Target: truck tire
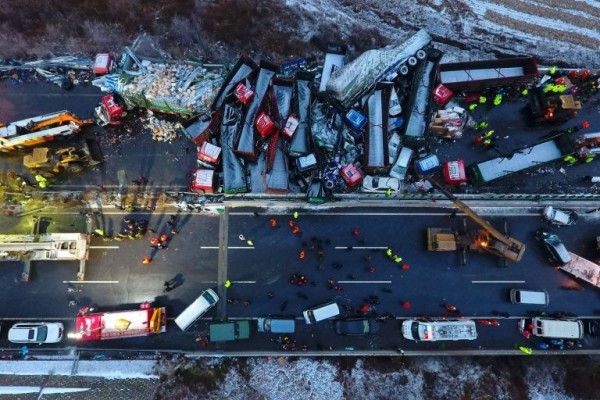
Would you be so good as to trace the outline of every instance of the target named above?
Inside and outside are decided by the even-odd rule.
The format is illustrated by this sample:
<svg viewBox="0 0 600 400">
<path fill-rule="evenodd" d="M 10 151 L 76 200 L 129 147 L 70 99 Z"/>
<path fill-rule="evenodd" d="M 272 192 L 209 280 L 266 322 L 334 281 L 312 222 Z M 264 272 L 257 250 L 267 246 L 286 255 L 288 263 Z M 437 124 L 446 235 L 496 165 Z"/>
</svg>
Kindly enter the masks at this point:
<svg viewBox="0 0 600 400">
<path fill-rule="evenodd" d="M 74 163 L 72 163 L 66 167 L 67 172 L 72 173 L 78 173 L 82 172 L 84 168 L 80 164 Z"/>
<path fill-rule="evenodd" d="M 422 60 L 424 60 L 426 58 L 427 54 L 426 54 L 425 50 L 421 49 L 416 52 L 416 55 L 417 59 Z"/>
<path fill-rule="evenodd" d="M 408 58 L 408 61 L 407 61 L 410 66 L 415 66 L 417 63 L 418 62 L 416 57 L 415 57 L 412 56 Z"/>
<path fill-rule="evenodd" d="M 399 70 L 400 74 L 403 75 L 407 75 L 409 71 L 408 67 L 405 65 L 403 65 Z"/>
</svg>

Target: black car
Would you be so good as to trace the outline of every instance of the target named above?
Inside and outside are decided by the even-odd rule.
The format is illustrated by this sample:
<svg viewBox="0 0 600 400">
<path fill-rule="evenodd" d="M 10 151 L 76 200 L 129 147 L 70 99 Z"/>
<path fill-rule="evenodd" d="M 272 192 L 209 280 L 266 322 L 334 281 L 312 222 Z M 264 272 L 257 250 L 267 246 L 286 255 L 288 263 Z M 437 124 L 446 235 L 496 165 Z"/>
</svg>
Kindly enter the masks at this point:
<svg viewBox="0 0 600 400">
<path fill-rule="evenodd" d="M 541 241 L 546 249 L 550 257 L 551 261 L 562 266 L 570 262 L 571 261 L 571 257 L 565 246 L 557 235 L 543 229 L 539 229 L 536 233 L 536 239 Z"/>
<path fill-rule="evenodd" d="M 600 336 L 600 322 L 598 321 L 589 321 L 588 324 L 588 334 L 593 337 L 597 337 Z"/>
<path fill-rule="evenodd" d="M 336 333 L 340 335 L 366 335 L 376 333 L 379 331 L 379 323 L 372 319 L 357 318 L 355 319 L 337 320 L 334 325 Z"/>
</svg>

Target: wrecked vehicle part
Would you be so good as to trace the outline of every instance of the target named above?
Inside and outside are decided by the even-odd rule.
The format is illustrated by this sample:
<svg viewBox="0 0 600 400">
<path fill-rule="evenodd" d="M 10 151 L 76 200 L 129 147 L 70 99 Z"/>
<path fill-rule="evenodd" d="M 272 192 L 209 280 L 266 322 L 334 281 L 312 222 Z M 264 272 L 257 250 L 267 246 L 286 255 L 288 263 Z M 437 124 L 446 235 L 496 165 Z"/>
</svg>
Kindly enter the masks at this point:
<svg viewBox="0 0 600 400">
<path fill-rule="evenodd" d="M 140 107 L 162 112 L 188 116 L 208 112 L 211 104 L 223 82 L 223 78 L 218 74 L 201 67 L 180 63 L 176 64 L 148 63 L 147 68 L 148 73 L 135 76 L 124 73 L 120 74 L 116 80 L 113 73 L 94 80 L 91 82 L 105 92 L 118 93 L 124 100 L 128 108 Z"/>
<path fill-rule="evenodd" d="M 410 147 L 418 147 L 424 143 L 426 133 L 431 111 L 431 98 L 437 72 L 437 66 L 442 57 L 443 53 L 435 49 L 429 49 L 427 52 L 427 58 L 417 70 L 414 76 L 409 101 L 408 113 L 404 127 L 403 134 L 403 142 Z"/>
<path fill-rule="evenodd" d="M 341 68 L 345 65 L 347 48 L 345 45 L 329 43 L 327 46 L 326 53 L 320 80 L 319 87 L 319 92 L 325 92 L 329 81 L 333 73 Z"/>
<path fill-rule="evenodd" d="M 280 126 L 284 126 L 283 122 L 286 121 L 290 113 L 292 102 L 294 80 L 287 78 L 283 78 L 275 77 L 272 82 L 274 93 L 275 93 L 276 103 L 281 120 L 280 122 Z"/>
<path fill-rule="evenodd" d="M 276 136 L 275 152 L 271 169 L 264 176 L 265 181 L 264 185 L 267 193 L 285 194 L 289 193 L 288 180 L 289 173 L 288 170 L 287 158 L 285 154 L 283 138 L 279 135 Z"/>
<path fill-rule="evenodd" d="M 378 82 L 384 80 L 392 80 L 400 69 L 407 61 L 411 57 L 431 43 L 431 37 L 425 30 L 421 29 L 414 35 L 402 43 L 396 43 L 381 49 L 367 51 L 332 74 L 327 86 L 327 90 L 338 103 L 344 108 L 349 108 Z"/>
<path fill-rule="evenodd" d="M 290 157 L 299 157 L 310 153 L 310 117 L 311 95 L 311 85 L 314 78 L 314 74 L 301 71 L 296 75 L 295 90 L 296 97 L 295 100 L 295 114 L 298 116 L 299 124 L 293 136 L 289 146 L 288 153 Z"/>
<path fill-rule="evenodd" d="M 339 134 L 328 120 L 334 116 L 328 118 L 323 109 L 327 106 L 317 103 L 311 108 L 311 131 L 313 142 L 317 148 L 329 151 L 333 151 L 336 147 L 339 141 Z M 331 113 L 333 110 L 329 110 Z"/>
<path fill-rule="evenodd" d="M 246 170 L 244 165 L 241 160 L 237 157 L 233 151 L 233 143 L 234 137 L 240 123 L 240 112 L 229 105 L 224 105 L 224 117 L 221 126 L 222 162 L 223 164 L 223 179 L 224 193 L 228 194 L 243 193 L 248 192 L 248 185 L 246 179 Z"/>
<path fill-rule="evenodd" d="M 255 133 L 254 122 L 263 99 L 269 87 L 271 80 L 277 72 L 278 67 L 265 61 L 261 61 L 258 75 L 256 83 L 255 94 L 245 112 L 243 116 L 243 123 L 238 127 L 239 131 L 236 136 L 233 149 L 235 153 L 239 156 L 249 160 L 256 160 L 257 156 L 257 151 L 255 141 Z"/>
<path fill-rule="evenodd" d="M 366 173 L 386 175 L 390 168 L 388 150 L 388 125 L 389 105 L 391 94 L 393 87 L 391 83 L 378 83 L 374 92 L 369 97 L 365 108 L 365 112 L 368 116 L 367 130 L 365 135 L 365 139 L 363 159 L 363 168 Z"/>
<path fill-rule="evenodd" d="M 246 55 L 242 54 L 234 66 L 229 72 L 219 90 L 211 106 L 211 110 L 219 110 L 225 101 L 226 98 L 231 92 L 236 85 L 244 80 L 258 67 L 255 62 Z"/>
</svg>

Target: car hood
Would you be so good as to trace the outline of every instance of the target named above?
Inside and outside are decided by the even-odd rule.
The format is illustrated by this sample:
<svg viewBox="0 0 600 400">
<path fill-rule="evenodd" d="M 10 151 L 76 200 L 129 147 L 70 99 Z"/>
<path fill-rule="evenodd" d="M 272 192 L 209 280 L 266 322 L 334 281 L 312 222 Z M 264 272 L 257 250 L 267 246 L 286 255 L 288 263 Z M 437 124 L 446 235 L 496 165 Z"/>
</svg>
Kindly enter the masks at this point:
<svg viewBox="0 0 600 400">
<path fill-rule="evenodd" d="M 53 323 L 47 325 L 48 331 L 47 338 L 45 342 L 48 343 L 56 343 L 61 341 L 63 335 L 64 329 L 64 327 L 62 323 Z"/>
</svg>

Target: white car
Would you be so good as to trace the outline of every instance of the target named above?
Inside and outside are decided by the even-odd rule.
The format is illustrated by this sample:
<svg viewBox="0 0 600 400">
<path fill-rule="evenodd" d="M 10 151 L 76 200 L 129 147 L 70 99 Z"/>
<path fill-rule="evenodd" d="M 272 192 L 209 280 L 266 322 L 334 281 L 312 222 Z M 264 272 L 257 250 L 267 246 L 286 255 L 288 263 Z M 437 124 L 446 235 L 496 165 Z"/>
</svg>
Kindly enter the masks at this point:
<svg viewBox="0 0 600 400">
<path fill-rule="evenodd" d="M 362 188 L 364 192 L 387 192 L 389 188 L 394 192 L 398 191 L 400 187 L 400 183 L 399 179 L 390 177 L 370 176 L 366 175 L 364 178 L 362 184 Z"/>
<path fill-rule="evenodd" d="M 24 323 L 17 323 L 11 327 L 8 333 L 8 341 L 15 343 L 57 343 L 61 341 L 63 336 L 64 328 L 63 324 L 58 322 L 28 322 Z"/>
<path fill-rule="evenodd" d="M 543 218 L 547 221 L 555 225 L 572 225 L 577 221 L 578 217 L 577 213 L 574 211 L 557 209 L 551 206 L 546 206 L 543 211 Z"/>
</svg>

